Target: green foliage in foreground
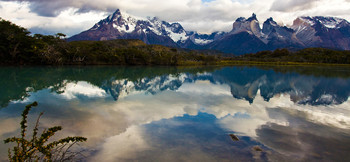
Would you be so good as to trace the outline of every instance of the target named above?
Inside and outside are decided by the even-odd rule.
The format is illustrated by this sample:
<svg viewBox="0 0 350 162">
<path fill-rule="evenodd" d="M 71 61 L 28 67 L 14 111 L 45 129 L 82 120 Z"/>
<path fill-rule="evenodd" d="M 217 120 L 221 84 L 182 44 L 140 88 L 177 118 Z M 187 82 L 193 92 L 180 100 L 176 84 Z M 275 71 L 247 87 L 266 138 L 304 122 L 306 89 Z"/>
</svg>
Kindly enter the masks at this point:
<svg viewBox="0 0 350 162">
<path fill-rule="evenodd" d="M 78 142 L 83 142 L 88 139 L 84 137 L 68 137 L 46 144 L 49 139 L 53 136 L 59 131 L 63 128 L 60 126 L 55 126 L 44 130 L 40 136 L 38 136 L 38 129 L 40 117 L 44 114 L 42 112 L 37 119 L 36 124 L 34 128 L 31 140 L 26 140 L 27 122 L 27 116 L 30 110 L 33 106 L 37 106 L 38 104 L 37 102 L 33 102 L 33 103 L 26 106 L 22 114 L 22 120 L 20 124 L 21 128 L 21 137 L 14 137 L 4 140 L 5 143 L 15 142 L 16 144 L 13 149 L 9 149 L 8 157 L 10 161 L 20 162 L 25 161 L 37 161 L 41 160 L 50 161 L 61 161 L 72 160 L 76 154 L 68 151 L 72 146 Z"/>
</svg>

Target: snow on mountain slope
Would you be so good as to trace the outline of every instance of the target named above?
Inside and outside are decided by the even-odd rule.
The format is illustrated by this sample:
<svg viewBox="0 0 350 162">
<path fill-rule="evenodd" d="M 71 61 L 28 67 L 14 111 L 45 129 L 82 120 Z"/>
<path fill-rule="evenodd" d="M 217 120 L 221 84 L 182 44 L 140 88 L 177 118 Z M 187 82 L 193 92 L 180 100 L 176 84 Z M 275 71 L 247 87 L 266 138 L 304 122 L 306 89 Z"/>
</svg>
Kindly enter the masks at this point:
<svg viewBox="0 0 350 162">
<path fill-rule="evenodd" d="M 192 32 L 187 32 L 187 35 L 191 41 L 195 44 L 200 45 L 206 45 L 213 42 L 213 41 L 217 40 L 221 38 L 228 33 L 224 32 L 214 32 L 210 34 L 201 34 L 196 32 L 190 31 Z"/>
<path fill-rule="evenodd" d="M 201 45 L 205 45 L 210 43 L 214 41 L 212 40 L 203 39 L 197 38 L 199 39 L 194 39 L 194 43 L 197 44 Z"/>
<path fill-rule="evenodd" d="M 295 20 L 294 21 L 292 27 L 296 32 L 297 33 L 307 30 L 311 27 L 313 28 L 316 26 L 314 25 L 319 25 L 325 27 L 329 29 L 338 29 L 344 26 L 344 24 L 348 25 L 349 26 L 350 24 L 344 19 L 332 17 L 327 17 L 318 16 L 314 17 L 299 17 Z"/>
<path fill-rule="evenodd" d="M 137 18 L 119 10 L 115 10 L 117 11 L 110 15 L 105 19 L 94 25 L 90 30 L 96 30 L 100 29 L 103 25 L 112 25 L 112 26 L 116 31 L 122 35 L 124 35 L 128 33 L 137 33 L 139 36 L 143 33 L 148 33 L 152 32 L 157 35 L 160 36 L 165 36 L 169 37 L 175 42 L 181 41 L 185 41 L 188 37 L 186 34 L 185 30 L 183 28 L 179 23 L 175 23 L 171 24 L 167 22 L 159 20 L 156 16 L 152 18 L 148 17 L 147 19 Z"/>
<path fill-rule="evenodd" d="M 293 23 L 292 27 L 295 31 L 296 37 L 303 43 L 305 47 L 322 47 L 340 49 L 350 49 L 350 24 L 344 19 L 337 18 L 333 17 L 327 17 L 317 16 L 315 17 L 298 17 Z"/>
<path fill-rule="evenodd" d="M 226 53 L 233 53 L 237 54 L 252 53 L 263 50 L 273 50 L 279 48 L 289 48 L 298 49 L 310 47 L 320 47 L 340 49 L 350 49 L 350 23 L 344 19 L 329 17 L 323 17 L 319 16 L 313 17 L 298 17 L 290 28 L 285 26 L 280 26 L 271 18 L 267 19 L 263 24 L 262 30 L 259 22 L 254 12 L 250 18 L 239 17 L 233 24 L 231 32 L 215 32 L 211 34 L 200 34 L 194 31 L 187 31 L 178 23 L 171 23 L 161 20 L 156 17 L 139 18 L 122 12 L 118 9 L 106 18 L 97 23 L 90 29 L 74 36 L 68 39 L 68 41 L 83 40 L 101 40 L 124 39 L 139 39 L 148 44 L 158 44 L 168 46 L 195 49 L 204 49 L 219 50 Z"/>
<path fill-rule="evenodd" d="M 101 87 L 116 100 L 130 95 L 141 94 L 154 94 L 159 93 L 163 91 L 170 90 L 174 91 L 178 89 L 183 83 L 192 81 L 191 76 L 190 76 L 186 74 L 179 74 L 181 75 L 156 76 L 158 77 L 150 78 L 143 78 L 136 81 L 131 81 L 127 79 L 105 81 Z M 206 75 L 204 74 L 196 74 L 199 76 Z"/>
</svg>

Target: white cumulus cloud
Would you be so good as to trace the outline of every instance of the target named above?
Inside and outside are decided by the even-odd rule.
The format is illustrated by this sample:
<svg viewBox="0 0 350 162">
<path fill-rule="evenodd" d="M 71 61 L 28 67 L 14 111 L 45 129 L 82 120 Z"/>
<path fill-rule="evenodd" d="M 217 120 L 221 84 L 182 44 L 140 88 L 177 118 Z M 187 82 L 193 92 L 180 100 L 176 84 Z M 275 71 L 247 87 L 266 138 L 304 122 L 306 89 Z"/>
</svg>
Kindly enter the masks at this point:
<svg viewBox="0 0 350 162">
<path fill-rule="evenodd" d="M 273 17 L 278 23 L 291 24 L 296 17 L 301 16 L 335 16 L 349 20 L 350 0 L 287 0 L 283 1 L 279 0 L 251 0 L 247 1 L 237 0 L 146 0 L 101 0 L 97 1 L 93 0 L 62 0 L 58 1 L 54 0 L 0 0 L 0 4 L 1 8 L 0 13 L 1 17 L 9 20 L 24 27 L 29 28 L 33 33 L 54 34 L 61 31 L 69 36 L 76 34 L 91 27 L 101 19 L 112 13 L 117 9 L 139 17 L 156 16 L 163 20 L 171 22 L 178 22 L 182 24 L 186 30 L 194 30 L 203 33 L 209 33 L 215 31 L 229 31 L 232 27 L 232 23 L 239 17 L 249 17 L 252 13 L 256 13 L 261 24 L 269 17 Z"/>
</svg>

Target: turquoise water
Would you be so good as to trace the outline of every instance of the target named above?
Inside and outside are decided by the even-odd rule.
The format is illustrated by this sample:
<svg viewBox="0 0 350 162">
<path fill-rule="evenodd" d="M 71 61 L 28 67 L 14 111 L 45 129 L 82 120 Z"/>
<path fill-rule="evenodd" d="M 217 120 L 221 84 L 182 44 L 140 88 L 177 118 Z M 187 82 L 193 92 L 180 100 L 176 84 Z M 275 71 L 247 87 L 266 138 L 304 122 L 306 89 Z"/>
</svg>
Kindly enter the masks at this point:
<svg viewBox="0 0 350 162">
<path fill-rule="evenodd" d="M 86 136 L 89 140 L 80 146 L 84 151 L 84 161 L 245 161 L 350 161 L 350 141 L 350 68 L 344 67 L 215 67 L 189 68 L 163 67 L 122 67 L 99 66 L 95 67 L 1 67 L 0 92 L 0 138 L 5 139 L 19 134 L 20 115 L 25 105 L 37 100 L 39 106 L 31 111 L 28 123 L 34 123 L 39 112 L 44 112 L 39 129 L 60 125 L 64 128 L 56 137 L 77 136 Z M 8 146 L 0 142 L 0 155 L 2 161 L 6 160 Z M 228 134 L 234 134 L 241 140 L 233 141 Z M 263 151 L 256 151 L 257 145 Z"/>
</svg>

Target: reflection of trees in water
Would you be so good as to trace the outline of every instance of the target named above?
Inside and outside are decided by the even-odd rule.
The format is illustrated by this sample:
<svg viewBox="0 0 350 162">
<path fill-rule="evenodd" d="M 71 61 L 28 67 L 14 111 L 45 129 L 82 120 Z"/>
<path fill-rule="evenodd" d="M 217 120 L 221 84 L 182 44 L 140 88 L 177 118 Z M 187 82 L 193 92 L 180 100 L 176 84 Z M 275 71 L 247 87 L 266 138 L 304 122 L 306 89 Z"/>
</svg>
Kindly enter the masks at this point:
<svg viewBox="0 0 350 162">
<path fill-rule="evenodd" d="M 188 73 L 184 70 L 173 68 L 158 70 L 153 68 L 145 69 L 137 67 L 130 68 L 118 67 L 86 67 L 79 68 L 55 70 L 51 69 L 46 72 L 45 68 L 40 69 L 46 73 L 40 74 L 32 73 L 35 78 L 25 78 L 17 77 L 16 79 L 30 80 L 26 83 L 31 86 L 22 85 L 21 89 L 16 92 L 22 92 L 28 87 L 33 87 L 31 91 L 38 91 L 42 87 L 47 88 L 54 85 L 53 91 L 58 92 L 64 89 L 66 82 L 85 81 L 106 90 L 110 95 L 113 89 L 115 96 L 115 100 L 119 97 L 124 85 L 132 85 L 133 90 L 138 91 L 143 91 L 147 93 L 152 94 L 167 90 L 176 90 L 185 83 L 192 83 L 198 80 L 203 80 L 210 81 L 211 84 L 226 84 L 230 86 L 230 90 L 234 97 L 253 101 L 258 94 L 262 95 L 265 100 L 282 93 L 288 93 L 294 102 L 302 103 L 302 102 L 314 104 L 325 102 L 329 96 L 335 96 L 336 101 L 347 98 L 349 90 L 349 81 L 342 78 L 327 78 L 301 75 L 293 73 L 282 74 L 253 68 L 247 68 L 243 69 L 235 68 L 224 68 L 211 73 L 197 75 L 198 70 L 193 70 Z M 321 140 L 320 144 L 327 145 L 326 140 L 337 140 L 338 136 L 325 137 L 326 132 L 321 132 L 322 136 L 315 130 L 315 132 L 307 132 L 311 125 L 313 129 L 320 128 L 315 124 L 309 122 L 304 119 L 301 123 L 307 123 L 296 130 L 300 135 L 295 135 L 293 131 L 289 132 L 294 126 L 276 125 L 269 123 L 264 125 L 258 129 L 257 133 L 261 141 L 268 146 L 275 149 L 280 149 L 278 144 L 286 145 L 281 151 L 294 155 L 300 152 L 293 150 L 294 142 L 303 141 L 303 138 L 316 138 L 310 143 L 314 145 Z M 190 130 L 199 134 L 208 135 L 207 130 L 197 126 L 203 124 L 203 120 L 194 119 L 199 123 L 193 125 L 197 130 L 190 127 L 181 131 L 176 131 L 171 127 L 169 132 L 160 138 L 169 139 L 169 135 L 178 135 L 178 140 L 181 142 L 186 131 Z M 187 138 L 192 141 L 199 140 L 191 146 L 198 146 L 197 143 L 204 148 L 208 148 L 204 141 L 210 141 L 213 136 L 209 134 L 208 138 L 201 139 L 189 133 Z M 64 115 L 58 115 L 57 112 L 51 113 L 65 118 L 74 118 L 81 121 L 81 118 L 77 118 L 77 114 L 83 115 L 81 111 L 67 108 Z M 217 136 L 216 140 L 211 144 L 219 149 L 226 149 L 225 144 L 219 145 L 215 142 L 221 140 L 227 136 L 224 131 L 223 136 Z M 103 132 L 104 135 L 116 130 L 116 123 L 110 121 L 110 126 Z M 121 113 L 122 115 L 112 117 L 117 121 L 121 121 L 125 114 Z M 149 112 L 155 112 L 151 116 L 158 113 L 157 109 L 150 109 Z M 101 121 L 105 122 L 103 116 L 92 122 Z M 251 144 L 247 150 L 236 149 L 241 152 L 249 152 Z M 99 110 L 85 113 L 98 114 Z M 159 130 L 167 133 L 160 124 Z M 339 141 L 331 141 L 330 144 L 339 144 Z M 311 152 L 314 153 L 319 150 L 312 148 Z M 91 116 L 84 114 L 87 119 L 91 119 Z M 173 143 L 165 143 L 166 148 Z M 321 101 L 317 100 L 320 96 L 324 96 Z M 221 100 L 213 100 L 213 102 L 220 103 Z M 336 130 L 332 129 L 330 132 L 336 134 Z M 276 134 L 276 138 L 272 138 L 271 134 Z M 230 97 L 226 95 L 227 100 L 231 101 Z M 14 73 L 15 75 L 21 74 L 26 75 L 24 73 Z M 339 140 L 346 138 L 339 136 Z M 169 142 L 172 142 L 174 138 L 170 138 Z M 226 86 L 212 86 L 215 87 L 228 87 Z M 163 120 L 157 123 L 164 124 Z M 90 122 L 87 127 L 92 127 Z M 202 129 L 203 133 L 197 133 Z M 337 147 L 331 147 L 335 151 Z M 213 133 L 219 132 L 214 129 Z M 143 112 L 144 111 L 138 111 L 134 113 Z M 154 132 L 154 128 L 149 130 Z M 227 150 L 233 152 L 237 150 Z M 159 152 L 164 151 L 160 148 Z M 155 153 L 154 156 L 160 155 Z M 138 70 L 139 74 L 135 74 Z M 127 92 L 131 92 L 128 88 Z M 293 139 L 288 141 L 288 138 Z M 287 146 L 292 143 L 292 146 Z M 37 81 L 35 77 L 39 78 Z M 203 96 L 196 96 L 200 98 Z M 213 115 L 211 118 L 215 119 Z M 266 135 L 258 133 L 265 133 Z"/>
<path fill-rule="evenodd" d="M 65 83 L 69 82 L 86 81 L 94 85 L 99 86 L 103 85 L 103 83 L 113 78 L 114 80 L 127 79 L 131 81 L 135 81 L 141 78 L 153 78 L 153 77 L 171 74 L 188 73 L 195 73 L 208 71 L 212 71 L 216 68 L 209 67 L 197 68 L 187 68 L 165 67 L 130 67 L 108 66 L 97 66 L 79 67 L 73 66 L 75 67 L 2 67 L 0 74 L 1 77 L 0 84 L 0 106 L 5 108 L 9 102 L 13 100 L 23 100 L 24 98 L 29 96 L 29 92 L 35 92 L 43 89 L 50 88 L 53 92 L 61 93 L 65 86 Z"/>
<path fill-rule="evenodd" d="M 239 99 L 244 99 L 252 103 L 258 92 L 260 89 L 260 94 L 267 102 L 276 95 L 286 93 L 290 95 L 292 101 L 301 104 L 323 105 L 332 104 L 340 104 L 348 99 L 350 87 L 350 83 L 348 80 L 340 78 L 318 78 L 311 76 L 306 76 L 295 74 L 289 74 L 291 75 L 277 73 L 270 71 L 264 71 L 256 69 L 244 69 L 244 70 L 224 68 L 209 75 L 189 75 L 183 74 L 182 79 L 179 77 L 171 77 L 170 74 L 152 78 L 145 78 L 134 81 L 124 80 L 114 80 L 107 82 L 110 84 L 101 86 L 117 100 L 121 93 L 125 95 L 133 91 L 143 91 L 147 93 L 154 94 L 161 91 L 168 90 L 176 90 L 185 82 L 193 82 L 197 80 L 208 80 L 213 84 L 219 83 L 222 84 L 229 84 L 232 97 Z"/>
<path fill-rule="evenodd" d="M 155 67 L 125 67 L 96 66 L 92 67 L 28 67 L 24 68 L 12 67 L 4 67 L 0 74 L 4 78 L 10 79 L 0 81 L 1 86 L 0 103 L 3 108 L 12 100 L 21 100 L 28 97 L 29 93 L 48 88 L 57 93 L 63 93 L 66 82 L 86 81 L 103 89 L 116 100 L 118 99 L 121 94 L 127 94 L 131 91 L 144 91 L 151 94 L 166 90 L 176 90 L 185 82 L 192 82 L 196 80 L 208 80 L 212 83 L 228 84 L 231 88 L 230 90 L 234 98 L 240 99 L 244 99 L 252 103 L 259 89 L 262 97 L 267 101 L 277 94 L 286 93 L 290 94 L 292 101 L 303 104 L 339 104 L 347 100 L 350 90 L 350 82 L 347 78 L 349 70 L 343 69 L 327 67 L 323 68 L 317 67 L 258 67 L 263 69 L 240 67 L 226 67 L 207 75 L 195 75 L 198 73 L 215 70 L 216 68 L 209 67 L 195 68 Z M 311 72 L 315 68 L 315 75 Z M 307 74 L 301 75 L 296 73 Z"/>
<path fill-rule="evenodd" d="M 252 103 L 259 89 L 260 90 L 260 94 L 267 102 L 271 98 L 276 95 L 285 93 L 290 94 L 292 101 L 297 103 L 317 105 L 322 104 L 340 104 L 347 100 L 350 94 L 350 82 L 348 79 L 340 78 L 330 78 L 301 75 L 294 73 L 289 73 L 283 74 L 272 71 L 261 70 L 256 68 L 245 68 L 241 69 L 234 67 L 236 68 L 226 68 L 213 72 L 213 76 L 216 81 L 230 85 L 233 97 L 239 99 L 244 99 Z M 332 69 L 327 68 L 329 73 L 333 73 Z"/>
</svg>

